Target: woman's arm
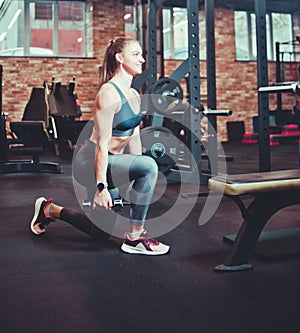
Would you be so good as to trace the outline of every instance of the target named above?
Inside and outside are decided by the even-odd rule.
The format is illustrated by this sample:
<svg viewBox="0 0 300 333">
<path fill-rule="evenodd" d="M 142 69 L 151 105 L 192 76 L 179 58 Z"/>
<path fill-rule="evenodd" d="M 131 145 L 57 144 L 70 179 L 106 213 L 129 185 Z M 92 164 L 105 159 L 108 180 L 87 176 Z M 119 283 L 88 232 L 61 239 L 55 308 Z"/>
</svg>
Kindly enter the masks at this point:
<svg viewBox="0 0 300 333">
<path fill-rule="evenodd" d="M 111 138 L 113 118 L 115 113 L 120 108 L 120 103 L 117 102 L 112 104 L 112 101 L 116 101 L 116 95 L 112 87 L 104 85 L 97 94 L 95 102 L 95 110 L 94 118 L 96 137 L 97 143 L 95 153 L 95 167 L 96 185 L 100 182 L 107 183 L 108 152 L 108 149 Z M 100 191 L 97 190 L 94 197 L 93 207 L 101 207 L 107 209 L 112 208 L 112 202 L 111 197 L 107 189 Z"/>
</svg>

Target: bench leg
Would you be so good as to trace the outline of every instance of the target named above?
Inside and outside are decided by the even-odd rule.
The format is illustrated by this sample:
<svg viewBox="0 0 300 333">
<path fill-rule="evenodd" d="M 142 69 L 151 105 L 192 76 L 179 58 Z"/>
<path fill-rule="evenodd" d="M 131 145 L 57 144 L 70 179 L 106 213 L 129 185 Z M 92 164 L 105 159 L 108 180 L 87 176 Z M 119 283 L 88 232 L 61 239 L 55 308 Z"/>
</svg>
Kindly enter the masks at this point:
<svg viewBox="0 0 300 333">
<path fill-rule="evenodd" d="M 229 256 L 224 264 L 215 267 L 215 271 L 237 271 L 251 269 L 252 265 L 248 262 L 256 243 L 264 227 L 268 221 L 276 212 L 285 207 L 300 203 L 300 190 L 292 190 L 288 191 L 278 191 L 258 194 L 246 210 L 246 219 L 244 220 L 234 241 L 232 249 Z"/>
</svg>

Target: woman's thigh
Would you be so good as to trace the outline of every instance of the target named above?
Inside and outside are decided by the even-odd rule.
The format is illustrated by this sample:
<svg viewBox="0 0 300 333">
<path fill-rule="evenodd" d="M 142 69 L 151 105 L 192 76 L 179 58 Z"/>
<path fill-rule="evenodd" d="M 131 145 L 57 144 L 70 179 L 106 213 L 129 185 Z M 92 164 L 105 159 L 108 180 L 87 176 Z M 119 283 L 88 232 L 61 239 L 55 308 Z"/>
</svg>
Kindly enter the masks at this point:
<svg viewBox="0 0 300 333">
<path fill-rule="evenodd" d="M 142 155 L 121 154 L 119 155 L 109 155 L 109 162 L 108 171 L 109 177 L 114 186 L 118 187 L 125 184 L 130 183 L 134 180 L 145 177 L 154 177 L 157 173 L 157 165 L 155 161 L 150 157 Z"/>
</svg>

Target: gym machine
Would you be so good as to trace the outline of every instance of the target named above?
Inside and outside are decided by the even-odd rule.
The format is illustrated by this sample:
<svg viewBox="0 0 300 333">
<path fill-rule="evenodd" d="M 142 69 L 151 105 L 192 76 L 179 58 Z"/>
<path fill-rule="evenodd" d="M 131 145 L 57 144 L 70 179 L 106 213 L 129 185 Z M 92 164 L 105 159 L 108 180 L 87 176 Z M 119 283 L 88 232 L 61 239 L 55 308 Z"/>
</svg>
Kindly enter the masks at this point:
<svg viewBox="0 0 300 333">
<path fill-rule="evenodd" d="M 290 92 L 299 93 L 299 82 L 281 82 L 280 69 L 280 63 L 278 58 L 277 60 L 276 67 L 276 82 L 273 86 L 269 86 L 268 77 L 267 41 L 266 26 L 266 1 L 255 0 L 256 27 L 257 53 L 257 70 L 258 92 L 259 134 L 259 171 L 271 171 L 270 144 L 269 104 L 268 93 L 277 93 L 278 110 L 281 110 L 281 93 L 286 92 Z M 279 49 L 278 51 L 279 44 L 277 44 L 277 59 L 279 56 Z"/>
<path fill-rule="evenodd" d="M 229 176 L 227 178 L 217 177 L 209 180 L 209 188 L 218 193 L 218 189 L 225 189 L 221 193 L 234 200 L 240 209 L 244 220 L 244 221 L 237 235 L 232 235 L 224 236 L 223 240 L 232 244 L 233 248 L 225 264 L 220 265 L 215 268 L 216 271 L 234 271 L 248 269 L 252 267 L 247 261 L 249 256 L 253 250 L 253 248 L 261 233 L 264 226 L 271 216 L 280 209 L 296 203 L 298 196 L 296 193 L 297 189 L 294 183 L 299 179 L 298 170 L 286 170 L 282 173 L 278 172 L 269 172 L 271 167 L 270 158 L 269 113 L 268 93 L 274 93 L 291 92 L 299 94 L 299 82 L 285 83 L 278 82 L 272 86 L 268 86 L 268 68 L 266 34 L 266 0 L 255 0 L 257 55 L 258 106 L 259 118 L 259 171 L 264 172 L 264 176 L 259 175 L 259 173 Z M 254 200 L 246 209 L 239 196 L 250 194 L 255 196 Z M 266 236 L 269 231 L 265 231 L 265 238 L 267 243 L 271 238 Z M 234 186 L 238 186 L 239 190 L 233 190 Z M 288 243 L 292 238 L 289 233 Z M 274 241 L 274 235 L 270 232 L 272 239 Z M 248 185 L 252 188 L 247 190 Z M 293 183 L 292 187 L 289 183 L 289 182 Z M 282 232 L 277 229 L 276 232 Z"/>
<path fill-rule="evenodd" d="M 56 156 L 60 155 L 59 147 L 65 141 L 71 150 L 73 150 L 81 131 L 87 122 L 80 119 L 81 115 L 81 111 L 77 95 L 75 92 L 75 77 L 70 81 L 68 85 L 62 85 L 60 81 L 56 81 L 54 75 L 50 86 L 46 80 L 43 84 L 48 103 L 50 120 L 51 120 L 51 131 L 54 138 Z"/>
<path fill-rule="evenodd" d="M 295 49 L 293 52 L 282 51 L 280 46 L 292 45 L 295 47 L 300 45 L 300 38 L 298 35 L 295 40 L 284 42 L 275 42 L 276 56 L 276 85 L 281 85 L 281 84 L 285 85 L 285 66 L 284 59 L 286 54 L 289 54 L 290 59 L 289 70 L 290 80 L 298 81 L 300 77 L 300 64 L 296 66 L 296 69 L 292 68 L 297 64 L 292 62 L 295 56 L 300 54 L 300 52 Z M 282 110 L 282 100 L 281 91 L 277 91 L 277 109 L 278 111 Z M 294 82 L 287 82 L 286 84 L 292 83 Z"/>
<path fill-rule="evenodd" d="M 5 173 L 28 172 L 49 172 L 60 173 L 62 172 L 59 164 L 50 162 L 41 162 L 39 158 L 43 153 L 46 145 L 49 141 L 49 136 L 45 126 L 45 122 L 40 120 L 31 120 L 10 123 L 10 129 L 17 137 L 17 139 L 8 140 L 6 132 L 6 116 L 2 109 L 2 80 L 3 68 L 0 64 L 0 174 Z M 8 157 L 9 153 L 17 155 L 32 155 L 32 160 L 9 160 Z M 15 142 L 18 145 L 14 145 Z"/>
<path fill-rule="evenodd" d="M 212 174 L 217 174 L 218 166 L 216 127 L 216 116 L 231 116 L 232 110 L 216 110 L 215 93 L 215 80 L 214 63 L 215 59 L 214 48 L 214 36 L 209 36 L 210 41 L 209 56 L 207 60 L 208 84 L 208 89 L 211 93 L 208 100 L 208 108 L 204 111 L 200 101 L 200 74 L 199 41 L 198 1 L 186 0 L 188 19 L 188 58 L 181 63 L 169 77 L 162 77 L 157 81 L 158 74 L 157 53 L 157 14 L 160 7 L 164 4 L 164 0 L 149 1 L 149 6 L 147 14 L 147 69 L 133 81 L 133 87 L 138 90 L 146 86 L 143 90 L 146 97 L 145 108 L 151 115 L 150 127 L 143 129 L 141 133 L 143 148 L 143 152 L 155 158 L 158 164 L 163 163 L 159 158 L 164 158 L 164 164 L 168 171 L 168 179 L 178 181 L 204 184 L 206 185 Z M 208 117 L 209 126 L 208 143 L 209 170 L 202 170 L 203 145 L 201 138 L 201 120 L 204 116 Z M 175 135 L 165 129 L 165 119 L 182 124 L 189 133 L 183 142 L 179 136 Z M 209 33 L 213 34 L 213 22 L 211 18 L 214 8 L 213 1 L 206 1 L 208 29 Z M 186 144 L 190 157 L 188 170 L 183 168 L 179 164 L 184 153 L 179 144 Z M 187 76 L 188 94 L 189 104 L 182 103 L 183 93 L 179 83 Z M 178 119 L 179 115 L 183 115 L 184 121 Z M 147 140 L 143 140 L 143 136 L 147 136 Z"/>
<path fill-rule="evenodd" d="M 282 93 L 289 92 L 300 95 L 300 82 L 285 82 L 287 83 L 282 82 L 274 85 L 262 87 L 259 87 L 258 91 L 260 92 L 258 93 Z M 300 141 L 299 139 L 298 148 L 298 163 L 300 167 Z"/>
</svg>

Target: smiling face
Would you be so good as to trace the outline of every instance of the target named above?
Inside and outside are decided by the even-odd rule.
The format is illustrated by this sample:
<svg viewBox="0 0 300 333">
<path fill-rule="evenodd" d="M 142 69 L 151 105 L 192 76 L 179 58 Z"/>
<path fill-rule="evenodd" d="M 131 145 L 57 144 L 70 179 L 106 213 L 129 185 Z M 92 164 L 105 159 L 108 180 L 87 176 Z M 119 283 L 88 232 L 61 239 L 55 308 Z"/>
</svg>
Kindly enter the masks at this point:
<svg viewBox="0 0 300 333">
<path fill-rule="evenodd" d="M 140 74 L 142 71 L 142 66 L 145 61 L 145 60 L 142 55 L 142 49 L 140 45 L 137 41 L 131 41 L 133 42 L 128 42 L 121 53 L 116 54 L 116 58 L 119 63 L 120 63 L 121 67 L 125 70 L 130 74 L 134 76 Z"/>
</svg>

